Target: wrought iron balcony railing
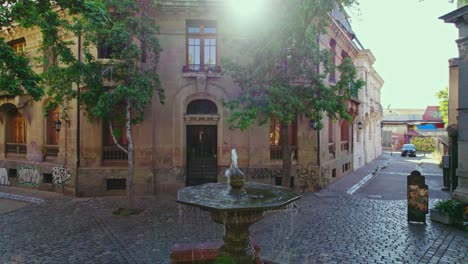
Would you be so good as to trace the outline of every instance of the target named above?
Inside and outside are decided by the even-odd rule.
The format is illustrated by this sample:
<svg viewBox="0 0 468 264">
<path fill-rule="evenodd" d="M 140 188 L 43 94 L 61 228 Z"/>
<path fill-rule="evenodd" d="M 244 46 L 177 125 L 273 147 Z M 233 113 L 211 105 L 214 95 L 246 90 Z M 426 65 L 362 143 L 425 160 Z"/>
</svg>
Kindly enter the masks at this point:
<svg viewBox="0 0 468 264">
<path fill-rule="evenodd" d="M 187 64 L 189 65 L 184 65 L 182 69 L 182 72 L 186 73 L 189 72 L 206 72 L 221 73 L 221 67 L 217 65 L 211 64 L 207 64 L 203 65 L 199 64 Z"/>
<path fill-rule="evenodd" d="M 349 141 L 341 141 L 341 151 L 343 151 L 348 150 L 349 152 Z"/>
<path fill-rule="evenodd" d="M 106 161 L 119 161 L 128 160 L 128 155 L 122 150 L 116 146 L 104 146 L 103 149 L 103 160 Z"/>
</svg>

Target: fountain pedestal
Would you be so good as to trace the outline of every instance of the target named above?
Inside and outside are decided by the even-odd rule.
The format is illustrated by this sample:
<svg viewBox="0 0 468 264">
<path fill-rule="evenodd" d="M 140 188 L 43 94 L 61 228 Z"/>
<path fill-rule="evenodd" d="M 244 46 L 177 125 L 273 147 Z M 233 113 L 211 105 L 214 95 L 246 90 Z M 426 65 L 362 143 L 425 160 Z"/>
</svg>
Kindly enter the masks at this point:
<svg viewBox="0 0 468 264">
<path fill-rule="evenodd" d="M 250 237 L 249 229 L 251 225 L 263 219 L 263 213 L 261 212 L 256 213 L 250 212 L 215 212 L 211 214 L 211 218 L 216 222 L 224 225 L 225 229 L 224 240 L 224 245 L 219 250 L 220 256 L 232 259 L 237 263 L 255 263 L 256 253 Z"/>
<path fill-rule="evenodd" d="M 229 171 L 230 177 L 230 184 L 224 183 L 211 183 L 189 187 L 179 190 L 177 199 L 178 203 L 194 206 L 206 211 L 210 212 L 212 220 L 225 226 L 224 243 L 219 249 L 219 257 L 234 261 L 234 263 L 244 264 L 253 263 L 262 263 L 251 241 L 249 229 L 251 225 L 263 219 L 263 212 L 283 208 L 288 204 L 300 198 L 301 197 L 285 187 L 254 183 L 245 183 L 243 173 L 235 165 Z M 233 158 L 233 164 L 237 165 L 237 161 Z"/>
</svg>

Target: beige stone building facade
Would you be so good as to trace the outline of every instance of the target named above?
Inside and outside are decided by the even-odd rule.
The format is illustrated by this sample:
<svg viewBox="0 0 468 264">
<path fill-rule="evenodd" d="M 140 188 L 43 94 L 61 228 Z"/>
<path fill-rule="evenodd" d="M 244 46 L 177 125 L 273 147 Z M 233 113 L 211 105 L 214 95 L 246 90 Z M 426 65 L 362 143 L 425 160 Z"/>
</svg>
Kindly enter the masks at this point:
<svg viewBox="0 0 468 264">
<path fill-rule="evenodd" d="M 274 184 L 281 168 L 281 148 L 279 142 L 279 126 L 273 120 L 267 125 L 254 127 L 246 131 L 230 130 L 227 121 L 230 114 L 221 102 L 236 97 L 240 90 L 229 78 L 222 73 L 221 62 L 222 58 L 236 58 L 235 40 L 245 38 L 241 30 L 247 26 L 236 24 L 232 9 L 223 0 L 201 1 L 174 1 L 161 1 L 156 17 L 160 28 L 159 40 L 163 49 L 158 73 L 166 93 L 166 104 L 161 106 L 155 97 L 151 106 L 145 111 L 144 122 L 134 127 L 135 161 L 135 193 L 140 194 L 174 193 L 184 186 L 208 182 L 225 181 L 224 172 L 230 164 L 230 151 L 235 147 L 239 157 L 239 165 L 246 174 L 248 180 Z M 9 185 L 26 185 L 41 189 L 64 191 L 68 193 L 83 196 L 125 194 L 126 155 L 108 141 L 109 133 L 101 122 L 88 120 L 81 111 L 78 131 L 76 100 L 72 101 L 69 118 L 63 121 L 60 132 L 54 134 L 54 122 L 59 116 L 54 114 L 44 117 L 42 108 L 47 99 L 35 103 L 26 96 L 14 98 L 4 94 L 0 98 L 1 119 L 0 126 L 0 167 L 7 168 Z M 366 85 L 357 98 L 348 102 L 348 110 L 353 116 L 353 121 L 324 119 L 324 128 L 319 131 L 315 130 L 312 121 L 300 116 L 291 130 L 293 135 L 289 140 L 293 150 L 292 156 L 294 181 L 290 183 L 296 188 L 313 189 L 320 188 L 340 178 L 347 173 L 380 155 L 380 122 L 381 118 L 380 93 L 383 81 L 372 67 L 375 59 L 371 52 L 362 48 L 358 43 L 345 14 L 337 10 L 331 14 L 332 20 L 328 33 L 319 39 L 321 47 L 330 50 L 337 66 L 345 56 L 352 58 L 357 66 L 360 78 L 365 79 Z M 26 52 L 33 56 L 40 44 L 40 34 L 36 31 L 20 31 L 11 32 L 4 30 L 0 34 L 13 44 L 24 39 Z M 328 82 L 333 85 L 339 78 L 339 71 L 328 76 Z M 10 131 L 17 131 L 20 135 L 12 135 Z M 70 38 L 77 43 L 77 37 Z"/>
<path fill-rule="evenodd" d="M 381 97 L 381 92 L 384 82 L 381 76 L 376 71 L 373 66 L 376 59 L 370 50 L 360 50 L 355 62 L 358 72 L 358 77 L 365 81 L 365 86 L 360 90 L 358 98 L 360 102 L 359 111 L 359 116 L 356 120 L 356 133 L 354 139 L 354 170 L 373 160 L 382 154 L 382 128 L 383 110 L 380 99 Z M 358 126 L 362 126 L 361 130 Z"/>
</svg>

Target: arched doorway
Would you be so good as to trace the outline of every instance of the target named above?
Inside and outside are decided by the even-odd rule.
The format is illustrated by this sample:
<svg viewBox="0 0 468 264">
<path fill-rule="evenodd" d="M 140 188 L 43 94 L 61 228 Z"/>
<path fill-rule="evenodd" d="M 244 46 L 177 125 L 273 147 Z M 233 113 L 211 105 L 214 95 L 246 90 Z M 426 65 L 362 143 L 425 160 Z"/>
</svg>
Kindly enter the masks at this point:
<svg viewBox="0 0 468 264">
<path fill-rule="evenodd" d="M 187 107 L 186 116 L 187 123 L 186 126 L 186 141 L 187 145 L 186 152 L 186 185 L 189 186 L 202 184 L 212 182 L 217 182 L 217 128 L 218 112 L 216 104 L 209 100 L 203 99 L 198 99 L 190 102 Z"/>
</svg>

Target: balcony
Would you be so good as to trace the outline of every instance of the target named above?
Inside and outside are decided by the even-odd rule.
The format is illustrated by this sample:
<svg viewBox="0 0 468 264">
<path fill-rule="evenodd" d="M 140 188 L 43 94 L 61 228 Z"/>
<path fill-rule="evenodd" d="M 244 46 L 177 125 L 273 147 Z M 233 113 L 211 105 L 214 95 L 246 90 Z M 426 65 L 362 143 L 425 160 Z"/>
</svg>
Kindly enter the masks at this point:
<svg viewBox="0 0 468 264">
<path fill-rule="evenodd" d="M 341 141 L 341 152 L 349 154 L 350 149 L 350 145 L 349 141 Z"/>
<path fill-rule="evenodd" d="M 335 159 L 336 158 L 336 154 L 335 150 L 336 152 L 335 143 L 333 142 L 329 142 L 328 145 L 329 154 L 330 154 L 332 159 Z"/>
<path fill-rule="evenodd" d="M 104 166 L 105 165 L 116 165 L 121 164 L 126 161 L 128 160 L 128 155 L 122 150 L 119 147 L 115 146 L 104 146 L 103 149 L 103 153 L 102 157 Z"/>
<path fill-rule="evenodd" d="M 211 64 L 207 65 L 193 64 L 183 65 L 182 72 L 185 73 L 198 72 L 217 73 L 221 73 L 221 67 L 217 65 Z"/>
<path fill-rule="evenodd" d="M 57 157 L 59 152 L 59 146 L 57 145 L 46 145 L 44 146 L 45 150 L 45 156 L 48 157 Z"/>
<path fill-rule="evenodd" d="M 7 154 L 26 155 L 27 151 L 26 143 L 15 143 L 7 142 L 6 145 L 6 152 Z"/>
</svg>

